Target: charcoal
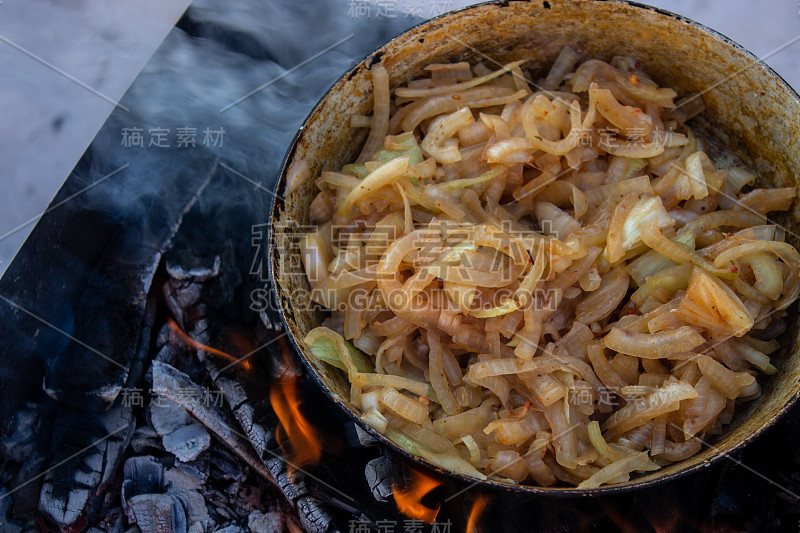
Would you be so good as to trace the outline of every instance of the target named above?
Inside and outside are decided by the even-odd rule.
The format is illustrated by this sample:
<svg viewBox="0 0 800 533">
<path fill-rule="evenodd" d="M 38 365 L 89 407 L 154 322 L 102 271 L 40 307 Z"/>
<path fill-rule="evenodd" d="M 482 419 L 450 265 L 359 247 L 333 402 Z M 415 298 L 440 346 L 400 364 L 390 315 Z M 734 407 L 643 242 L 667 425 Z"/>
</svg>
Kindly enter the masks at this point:
<svg viewBox="0 0 800 533">
<path fill-rule="evenodd" d="M 259 511 L 253 511 L 248 517 L 248 528 L 253 533 L 281 533 L 283 530 L 283 521 L 280 513 L 274 512 L 263 513 Z"/>
<path fill-rule="evenodd" d="M 139 340 L 138 347 L 131 362 L 125 387 L 130 390 L 136 386 L 140 381 L 144 372 L 151 346 L 151 342 L 157 313 L 156 303 L 153 298 L 148 298 L 145 308 L 145 312 L 143 318 L 143 323 Z"/>
<path fill-rule="evenodd" d="M 137 524 L 142 533 L 186 533 L 187 528 L 185 512 L 182 503 L 176 496 L 168 494 L 139 494 L 127 501 L 126 511 L 129 522 Z"/>
<path fill-rule="evenodd" d="M 336 531 L 333 525 L 333 518 L 325 508 L 319 504 L 318 500 L 310 496 L 306 496 L 297 500 L 296 504 L 301 523 L 306 531 L 323 533 Z"/>
<path fill-rule="evenodd" d="M 214 507 L 214 512 L 226 522 L 231 520 L 235 514 L 223 504 L 219 504 Z M 224 501 L 224 497 L 221 494 L 217 493 L 220 499 Z"/>
<path fill-rule="evenodd" d="M 74 527 L 85 520 L 84 516 L 102 495 L 101 483 L 109 480 L 117 469 L 122 457 L 122 453 L 134 430 L 133 416 L 129 407 L 118 405 L 105 413 L 85 412 L 65 406 L 56 418 L 53 434 L 52 451 L 48 462 L 54 466 L 45 475 L 39 499 L 39 510 L 45 519 L 63 529 Z"/>
<path fill-rule="evenodd" d="M 171 400 L 161 398 L 158 402 L 153 402 L 150 407 L 151 420 L 155 429 L 162 437 L 162 443 L 165 450 L 174 455 L 182 462 L 194 460 L 201 453 L 207 449 L 210 443 L 210 436 L 207 430 L 188 415 L 184 408 Z"/>
<path fill-rule="evenodd" d="M 211 457 L 210 464 L 211 470 L 211 474 L 214 478 L 235 482 L 241 482 L 245 480 L 247 473 L 241 463 L 231 454 L 225 450 L 219 449 Z"/>
<path fill-rule="evenodd" d="M 166 305 L 178 324 L 182 329 L 186 328 L 187 319 L 184 310 L 198 301 L 200 297 L 202 289 L 202 284 L 183 281 L 177 281 L 171 280 L 163 285 L 163 293 Z"/>
<path fill-rule="evenodd" d="M 204 217 L 200 212 L 203 206 L 198 206 L 198 210 L 189 214 L 189 220 L 194 226 L 187 226 L 187 230 L 176 235 L 175 243 L 166 253 L 167 272 L 172 278 L 172 284 L 180 283 L 203 284 L 206 288 L 204 302 L 216 309 L 231 302 L 236 288 L 241 284 L 242 276 L 237 266 L 236 255 L 233 244 L 229 239 L 210 243 L 203 231 L 198 231 L 196 226 L 209 224 L 208 216 L 214 217 L 216 213 L 208 213 Z M 195 300 L 190 299 L 191 295 L 179 296 L 183 290 L 177 290 L 176 301 L 184 311 L 189 308 Z M 196 231 L 187 231 L 191 227 Z M 238 224 L 243 222 L 240 217 Z M 194 288 L 190 291 L 194 295 Z"/>
<path fill-rule="evenodd" d="M 252 385 L 254 375 L 243 371 L 243 364 L 222 364 L 216 357 L 209 355 L 203 350 L 196 350 L 197 357 L 204 365 L 215 386 L 221 391 L 236 420 L 249 442 L 246 448 L 249 454 L 252 449 L 249 444 L 255 448 L 254 459 L 258 466 L 256 470 L 269 480 L 275 482 L 288 501 L 295 507 L 305 530 L 317 533 L 328 532 L 332 527 L 332 516 L 323 503 L 309 493 L 306 487 L 304 474 L 300 471 L 289 471 L 282 453 L 273 435 L 274 427 L 266 429 L 257 413 L 272 409 L 265 403 L 257 406 L 248 398 L 263 397 L 263 390 L 255 391 L 258 396 L 249 391 L 247 385 Z M 171 280 L 169 289 L 164 290 L 172 299 L 172 305 L 187 304 L 173 313 L 182 318 L 185 332 L 195 341 L 232 354 L 251 353 L 228 338 L 234 335 L 229 327 L 220 328 L 219 334 L 215 335 L 218 326 L 208 327 L 212 323 L 208 313 L 209 308 L 198 302 L 209 302 L 214 287 L 220 288 L 226 284 L 215 278 L 204 282 L 205 290 L 199 296 L 192 290 L 189 298 L 182 298 L 181 293 L 185 281 Z M 286 342 L 281 338 L 269 356 L 273 379 L 298 379 L 301 375 L 291 360 Z M 162 363 L 153 362 L 153 388 L 155 393 L 170 396 L 169 389 L 179 389 L 188 379 L 187 375 L 176 376 L 177 370 Z M 219 430 L 210 425 L 226 419 L 222 417 L 205 419 L 202 414 L 203 405 L 193 409 L 181 402 L 190 412 L 217 435 Z M 240 433 L 227 425 L 227 430 L 239 437 Z M 223 259 L 221 270 L 225 273 L 227 264 Z M 254 466 L 254 461 L 245 459 L 250 466 Z M 253 339 L 252 335 L 247 340 L 249 345 Z"/>
<path fill-rule="evenodd" d="M 353 422 L 352 426 L 357 438 L 357 442 L 358 446 L 369 447 L 378 444 L 378 440 L 363 429 L 357 424 Z"/>
<path fill-rule="evenodd" d="M 250 403 L 242 403 L 233 412 L 234 416 L 239 423 L 260 457 L 264 457 L 268 452 L 269 447 L 274 445 L 274 435 L 273 431 L 266 428 L 261 424 L 255 422 L 256 410 Z"/>
<path fill-rule="evenodd" d="M 39 413 L 36 405 L 29 402 L 26 406 L 16 412 L 7 425 L 0 443 L 0 454 L 6 460 L 22 463 L 26 461 L 35 450 L 35 444 L 34 440 L 36 431 L 39 426 Z"/>
<path fill-rule="evenodd" d="M 199 421 L 219 438 L 228 447 L 250 466 L 266 479 L 272 479 L 271 475 L 254 451 L 250 443 L 234 429 L 235 422 L 229 421 L 228 416 L 207 397 L 207 392 L 194 383 L 184 374 L 170 366 L 155 361 L 152 366 L 153 384 L 153 393 L 180 403 Z M 194 391 L 188 396 L 203 399 L 200 401 L 186 401 L 186 391 Z"/>
<path fill-rule="evenodd" d="M 36 509 L 36 503 L 41 484 L 40 475 L 45 466 L 46 459 L 39 450 L 38 444 L 42 439 L 38 433 L 42 426 L 40 410 L 36 404 L 28 402 L 17 411 L 7 420 L 0 442 L 0 466 L 0 484 L 14 489 L 13 494 L 3 498 L 3 504 L 13 506 L 13 513 L 19 518 L 32 516 Z"/>
<path fill-rule="evenodd" d="M 393 492 L 392 485 L 392 469 L 391 465 L 386 457 L 382 455 L 368 462 L 365 468 L 365 477 L 371 492 L 376 501 L 387 502 Z"/>
<path fill-rule="evenodd" d="M 162 449 L 161 444 L 161 437 L 152 426 L 146 425 L 136 429 L 131 438 L 130 445 L 134 452 L 139 453 L 145 453 L 159 451 Z"/>
<path fill-rule="evenodd" d="M 192 470 L 185 471 L 178 468 L 165 468 L 156 458 L 149 456 L 129 458 L 125 465 L 123 487 L 121 498 L 127 515 L 131 521 L 138 523 L 143 532 L 153 531 L 153 527 L 158 527 L 157 531 L 185 531 L 187 524 L 199 523 L 203 528 L 210 522 L 204 497 L 200 492 L 201 486 L 197 479 L 191 475 Z"/>
<path fill-rule="evenodd" d="M 211 456 L 210 451 L 207 450 L 201 454 L 193 461 L 185 463 L 179 463 L 175 465 L 175 469 L 194 480 L 198 484 L 202 485 L 208 480 L 211 460 L 210 457 Z M 221 449 L 219 445 L 212 443 L 211 449 L 216 450 L 214 451 Z"/>
<path fill-rule="evenodd" d="M 189 524 L 200 523 L 206 525 L 209 521 L 209 517 L 204 498 L 200 491 L 201 488 L 196 479 L 193 478 L 176 468 L 166 469 L 164 478 L 168 493 L 177 495 L 181 500 L 186 511 L 186 517 Z"/>
<path fill-rule="evenodd" d="M 194 352 L 195 350 L 188 345 L 183 337 L 183 333 L 175 324 L 165 323 L 160 332 L 157 344 L 158 350 L 153 360 L 165 363 L 175 367 L 188 375 L 194 382 L 200 382 L 205 379 L 205 372 L 201 365 L 197 364 Z"/>
<path fill-rule="evenodd" d="M 124 510 L 120 507 L 115 507 L 106 512 L 102 520 L 100 521 L 99 526 L 105 533 L 122 533 L 125 526 L 125 515 Z"/>
<path fill-rule="evenodd" d="M 220 256 L 216 254 L 210 264 L 203 258 L 199 257 L 190 250 L 184 250 L 180 258 L 169 256 L 178 254 L 173 247 L 168 256 L 166 262 L 166 269 L 168 274 L 174 279 L 182 281 L 188 280 L 205 281 L 209 280 L 219 275 L 220 269 Z"/>
<path fill-rule="evenodd" d="M 38 453 L 30 457 L 21 465 L 10 485 L 16 488 L 14 495 L 14 514 L 19 517 L 31 517 L 36 512 L 39 492 L 41 489 L 41 473 L 46 467 L 46 458 Z"/>
<path fill-rule="evenodd" d="M 237 524 L 233 523 L 220 528 L 215 530 L 215 533 L 247 533 L 242 527 Z"/>
<path fill-rule="evenodd" d="M 140 456 L 130 458 L 126 461 L 123 470 L 123 476 L 124 478 L 122 496 L 123 502 L 128 498 L 141 494 L 161 492 L 164 486 L 164 467 L 157 459 L 151 456 Z"/>
<path fill-rule="evenodd" d="M 23 529 L 23 525 L 12 520 L 12 514 L 13 500 L 10 496 L 8 491 L 4 487 L 0 487 L 0 526 L 4 532 L 11 533 L 21 533 Z"/>
</svg>

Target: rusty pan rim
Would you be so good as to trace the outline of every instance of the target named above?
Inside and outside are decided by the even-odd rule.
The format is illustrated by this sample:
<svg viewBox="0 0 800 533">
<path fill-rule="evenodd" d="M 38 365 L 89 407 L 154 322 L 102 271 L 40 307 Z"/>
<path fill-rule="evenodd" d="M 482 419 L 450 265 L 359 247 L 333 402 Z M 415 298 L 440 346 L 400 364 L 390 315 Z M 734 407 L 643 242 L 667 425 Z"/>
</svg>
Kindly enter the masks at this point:
<svg viewBox="0 0 800 533">
<path fill-rule="evenodd" d="M 427 469 L 469 485 L 498 491 L 563 498 L 578 498 L 608 496 L 656 487 L 679 479 L 715 464 L 746 446 L 776 424 L 800 399 L 800 388 L 785 402 L 781 411 L 740 441 L 724 449 L 715 447 L 713 455 L 704 461 L 649 480 L 641 481 L 633 480 L 624 484 L 603 486 L 595 489 L 585 489 L 558 487 L 553 488 L 530 485 L 517 485 L 488 479 L 481 480 L 444 469 L 404 449 L 354 415 L 344 402 L 324 382 L 317 369 L 303 354 L 301 343 L 290 330 L 284 306 L 278 294 L 273 228 L 279 209 L 285 203 L 280 191 L 284 190 L 288 168 L 293 159 L 306 126 L 336 86 L 360 70 L 380 61 L 380 57 L 386 47 L 410 32 L 455 14 L 487 6 L 505 6 L 510 0 L 490 0 L 450 11 L 412 26 L 390 39 L 368 54 L 329 86 L 308 114 L 293 138 L 284 156 L 273 191 L 267 235 L 268 261 L 268 280 L 277 309 L 296 358 L 300 359 L 312 379 L 328 398 L 364 431 L 392 451 Z M 722 33 L 692 19 L 665 9 L 629 0 L 589 0 L 593 2 L 604 2 L 621 4 L 664 15 L 695 27 L 743 54 L 780 83 L 800 103 L 800 94 L 776 71 L 752 52 Z"/>
</svg>

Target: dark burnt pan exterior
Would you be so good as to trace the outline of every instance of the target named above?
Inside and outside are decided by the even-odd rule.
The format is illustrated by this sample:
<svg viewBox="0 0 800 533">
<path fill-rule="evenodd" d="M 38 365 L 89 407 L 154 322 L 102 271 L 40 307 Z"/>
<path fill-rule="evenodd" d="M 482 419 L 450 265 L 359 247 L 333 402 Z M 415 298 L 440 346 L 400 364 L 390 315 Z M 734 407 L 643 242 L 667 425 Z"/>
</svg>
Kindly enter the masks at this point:
<svg viewBox="0 0 800 533">
<path fill-rule="evenodd" d="M 349 113 L 367 114 L 372 107 L 369 66 L 379 61 L 389 70 L 392 89 L 423 74 L 422 67 L 428 63 L 477 59 L 483 56 L 502 63 L 523 57 L 531 59 L 525 66 L 538 68 L 537 76 L 543 75 L 563 45 L 573 46 L 586 58 L 610 59 L 614 55 L 634 55 L 658 84 L 676 88 L 683 95 L 719 84 L 703 95 L 708 111 L 692 125 L 711 143 L 709 148 L 716 161 L 737 161 L 756 171 L 760 186 L 797 186 L 800 173 L 800 97 L 779 75 L 744 48 L 715 31 L 679 15 L 637 3 L 618 1 L 551 0 L 540 2 L 487 2 L 443 15 L 412 28 L 382 46 L 335 83 L 310 114 L 287 152 L 277 184 L 271 219 L 269 268 L 281 315 L 292 343 L 312 377 L 331 399 L 368 432 L 408 459 L 467 483 L 478 481 L 446 471 L 406 452 L 361 421 L 349 400 L 349 388 L 343 372 L 327 367 L 305 352 L 301 339 L 324 315 L 303 310 L 310 306 L 301 294 L 307 287 L 297 253 L 296 227 L 309 224 L 308 206 L 316 191 L 311 179 L 284 200 L 286 172 L 294 158 L 307 159 L 315 177 L 321 170 L 336 170 L 357 156 L 367 132 L 349 126 Z M 608 495 L 651 486 L 697 471 L 741 448 L 767 429 L 800 398 L 800 343 L 796 319 L 783 336 L 782 352 L 773 360 L 779 373 L 762 381 L 763 395 L 758 400 L 741 405 L 726 431 L 694 457 L 624 483 L 590 490 L 528 486 L 489 481 L 478 482 L 482 487 L 514 492 L 555 496 Z M 800 209 L 796 205 L 790 213 L 776 219 L 796 235 L 800 230 Z M 793 235 L 786 238 L 797 247 L 800 243 Z"/>
</svg>

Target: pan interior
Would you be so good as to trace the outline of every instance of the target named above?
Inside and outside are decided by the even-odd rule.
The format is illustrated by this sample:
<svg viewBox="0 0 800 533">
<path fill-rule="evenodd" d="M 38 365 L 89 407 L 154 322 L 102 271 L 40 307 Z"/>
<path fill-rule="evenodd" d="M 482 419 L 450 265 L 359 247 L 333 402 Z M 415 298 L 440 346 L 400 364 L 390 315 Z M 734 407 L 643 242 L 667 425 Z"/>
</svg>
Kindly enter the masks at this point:
<svg viewBox="0 0 800 533">
<path fill-rule="evenodd" d="M 525 58 L 535 80 L 544 75 L 562 47 L 568 45 L 580 52 L 582 59 L 599 58 L 607 61 L 617 54 L 635 56 L 658 85 L 675 88 L 681 96 L 700 91 L 708 109 L 692 125 L 707 143 L 717 163 L 737 161 L 758 174 L 758 186 L 796 186 L 800 168 L 800 99 L 784 81 L 749 53 L 718 34 L 691 21 L 647 7 L 618 2 L 551 1 L 547 2 L 508 2 L 482 4 L 429 21 L 392 40 L 342 78 L 318 104 L 298 136 L 284 166 L 277 192 L 284 190 L 286 168 L 295 158 L 307 160 L 315 177 L 323 170 L 337 170 L 357 157 L 367 132 L 350 126 L 348 118 L 351 113 L 370 114 L 372 105 L 369 65 L 379 60 L 388 70 L 393 88 L 424 74 L 423 67 L 431 62 L 482 61 L 501 63 Z M 302 348 L 302 338 L 326 316 L 310 300 L 297 245 L 304 226 L 309 227 L 309 204 L 317 192 L 313 180 L 309 180 L 276 206 L 273 222 L 272 268 L 286 324 L 310 370 L 337 403 L 357 417 L 357 412 L 349 402 L 349 385 L 343 373 L 319 362 Z M 738 406 L 735 418 L 718 437 L 695 456 L 629 482 L 596 490 L 602 492 L 623 490 L 668 479 L 697 468 L 743 444 L 777 419 L 797 397 L 800 386 L 800 352 L 798 348 L 798 329 L 796 320 L 782 338 L 782 353 L 773 358 L 778 374 L 761 380 L 763 395 L 758 400 Z M 796 206 L 790 212 L 773 220 L 787 228 L 787 241 L 799 246 L 800 209 Z M 574 489 L 525 488 L 533 492 L 578 492 Z"/>
</svg>

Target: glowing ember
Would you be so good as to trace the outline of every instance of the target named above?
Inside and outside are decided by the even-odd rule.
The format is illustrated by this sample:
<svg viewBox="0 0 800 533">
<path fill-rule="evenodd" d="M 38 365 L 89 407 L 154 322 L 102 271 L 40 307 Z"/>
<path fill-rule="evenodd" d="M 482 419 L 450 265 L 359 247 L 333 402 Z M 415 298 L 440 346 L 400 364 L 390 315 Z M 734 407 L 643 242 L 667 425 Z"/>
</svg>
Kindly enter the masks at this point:
<svg viewBox="0 0 800 533">
<path fill-rule="evenodd" d="M 300 410 L 300 399 L 298 394 L 296 380 L 275 382 L 270 391 L 270 402 L 281 424 L 276 429 L 276 437 L 288 462 L 297 467 L 318 463 L 322 452 L 321 441 L 313 427 L 303 415 Z"/>
<path fill-rule="evenodd" d="M 240 364 L 246 371 L 251 369 L 250 363 L 242 358 L 236 357 L 223 351 L 214 348 L 203 344 L 191 338 L 178 326 L 172 318 L 168 318 L 168 323 L 171 329 L 178 334 L 183 341 L 188 345 L 198 350 L 202 350 L 208 353 L 215 355 L 232 362 L 232 364 Z"/>
<path fill-rule="evenodd" d="M 481 531 L 479 527 L 481 517 L 489 501 L 488 497 L 481 495 L 479 495 L 474 502 L 469 515 L 467 524 L 466 533 L 478 533 Z"/>
<path fill-rule="evenodd" d="M 427 507 L 422 501 L 425 496 L 441 485 L 441 482 L 421 472 L 411 469 L 406 487 L 401 487 L 395 484 L 393 486 L 393 490 L 395 502 L 400 512 L 409 517 L 414 519 L 421 520 L 428 524 L 433 523 L 440 509 L 440 504 L 434 509 Z"/>
</svg>

